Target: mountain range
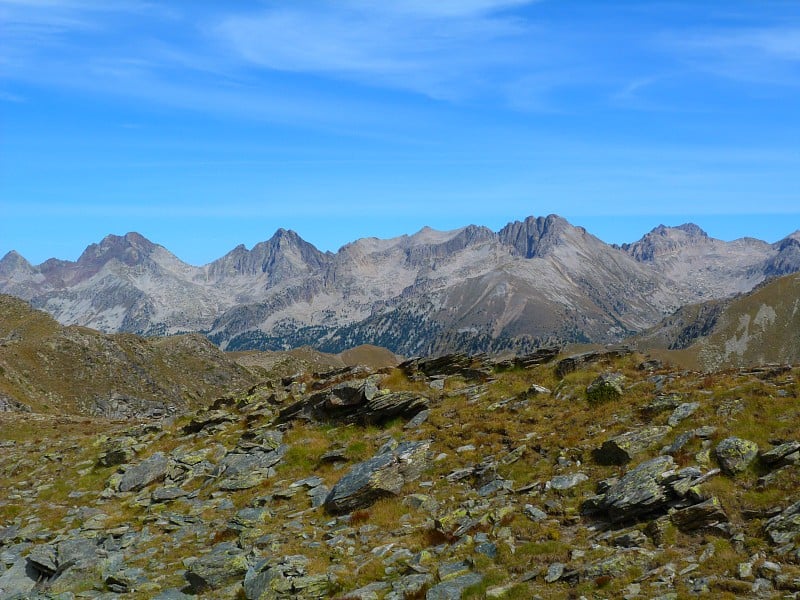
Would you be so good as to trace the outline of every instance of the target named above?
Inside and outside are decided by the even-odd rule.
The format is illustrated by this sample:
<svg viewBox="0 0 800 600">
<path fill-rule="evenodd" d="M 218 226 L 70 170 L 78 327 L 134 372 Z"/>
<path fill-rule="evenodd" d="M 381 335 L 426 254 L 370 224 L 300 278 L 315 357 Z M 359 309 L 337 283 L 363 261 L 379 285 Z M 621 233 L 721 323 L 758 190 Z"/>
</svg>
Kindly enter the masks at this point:
<svg viewBox="0 0 800 600">
<path fill-rule="evenodd" d="M 35 266 L 13 250 L 0 259 L 0 292 L 16 296 L 49 313 L 62 323 L 88 326 L 104 332 L 129 332 L 149 336 L 199 332 L 225 350 L 263 349 L 280 350 L 307 344 L 332 353 L 369 342 L 409 356 L 452 351 L 523 351 L 548 343 L 579 342 L 612 343 L 653 326 L 684 305 L 720 299 L 749 291 L 766 280 L 800 270 L 800 230 L 773 244 L 748 237 L 729 242 L 712 238 L 695 225 L 659 226 L 633 244 L 610 245 L 556 215 L 514 221 L 496 232 L 476 224 L 446 232 L 425 228 L 414 234 L 388 239 L 364 238 L 345 245 L 336 252 L 323 252 L 285 228 L 248 250 L 243 244 L 208 265 L 192 266 L 137 233 L 109 237 L 89 246 L 75 262 L 51 259 Z"/>
</svg>

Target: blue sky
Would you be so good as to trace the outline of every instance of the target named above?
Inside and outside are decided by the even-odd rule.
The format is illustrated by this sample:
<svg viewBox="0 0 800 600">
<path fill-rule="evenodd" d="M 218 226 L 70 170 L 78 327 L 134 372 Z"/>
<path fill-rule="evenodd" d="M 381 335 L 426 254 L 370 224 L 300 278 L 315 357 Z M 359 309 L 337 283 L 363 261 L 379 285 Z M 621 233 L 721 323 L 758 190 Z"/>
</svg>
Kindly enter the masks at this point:
<svg viewBox="0 0 800 600">
<path fill-rule="evenodd" d="M 127 0 L 0 0 L 0 255 L 14 248 L 36 264 L 52 256 L 70 259 L 107 234 L 138 231 L 195 265 L 208 262 L 241 243 L 250 246 L 271 236 L 278 227 L 291 228 L 325 251 L 362 236 L 388 237 L 416 231 L 424 225 L 446 230 L 475 222 L 495 229 L 529 215 L 560 214 L 609 242 L 633 241 L 657 225 L 692 221 L 725 240 L 750 234 L 774 242 L 800 227 L 800 3 L 789 1 L 671 1 L 451 0 L 240 2 L 154 2 Z"/>
</svg>

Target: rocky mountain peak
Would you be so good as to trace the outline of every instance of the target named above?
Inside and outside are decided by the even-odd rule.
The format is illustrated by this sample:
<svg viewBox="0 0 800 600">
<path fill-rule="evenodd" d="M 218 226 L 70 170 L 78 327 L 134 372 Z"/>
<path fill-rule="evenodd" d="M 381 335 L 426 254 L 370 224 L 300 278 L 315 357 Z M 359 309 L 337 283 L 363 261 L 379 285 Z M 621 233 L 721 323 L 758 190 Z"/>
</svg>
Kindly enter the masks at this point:
<svg viewBox="0 0 800 600">
<path fill-rule="evenodd" d="M 268 240 L 258 243 L 249 251 L 242 243 L 220 259 L 211 263 L 208 267 L 209 275 L 216 277 L 267 274 L 270 281 L 275 281 L 279 279 L 318 269 L 324 266 L 328 255 L 320 251 L 316 247 L 302 239 L 295 231 L 279 228 Z"/>
<path fill-rule="evenodd" d="M 106 236 L 99 244 L 90 244 L 77 260 L 78 265 L 93 265 L 98 266 L 106 263 L 114 258 L 128 266 L 134 266 L 150 255 L 158 246 L 137 232 L 129 232 L 123 236 L 111 235 Z"/>
<path fill-rule="evenodd" d="M 526 258 L 542 257 L 548 255 L 555 246 L 563 242 L 564 235 L 569 231 L 578 230 L 563 218 L 554 214 L 544 217 L 537 217 L 529 216 L 523 222 L 515 221 L 505 226 L 498 234 L 500 242 L 513 248 L 513 253 Z"/>
<path fill-rule="evenodd" d="M 774 277 L 796 272 L 800 269 L 800 231 L 797 231 L 776 243 L 778 253 L 767 261 L 765 270 L 768 277 Z"/>
<path fill-rule="evenodd" d="M 705 243 L 710 239 L 707 233 L 694 223 L 687 223 L 677 226 L 671 226 L 659 225 L 636 242 L 632 244 L 623 244 L 621 248 L 639 262 L 652 262 L 663 256 L 670 254 L 683 247 L 700 245 Z"/>
<path fill-rule="evenodd" d="M 23 272 L 32 273 L 33 269 L 32 265 L 21 255 L 15 251 L 13 249 L 0 259 L 0 275 L 6 276 L 10 276 L 14 273 L 19 271 Z"/>
<path fill-rule="evenodd" d="M 705 239 L 709 237 L 707 233 L 701 228 L 697 225 L 693 223 L 687 223 L 671 228 L 660 226 L 664 229 L 668 231 L 668 230 L 673 229 L 682 232 L 686 234 L 691 238 L 701 239 Z"/>
</svg>

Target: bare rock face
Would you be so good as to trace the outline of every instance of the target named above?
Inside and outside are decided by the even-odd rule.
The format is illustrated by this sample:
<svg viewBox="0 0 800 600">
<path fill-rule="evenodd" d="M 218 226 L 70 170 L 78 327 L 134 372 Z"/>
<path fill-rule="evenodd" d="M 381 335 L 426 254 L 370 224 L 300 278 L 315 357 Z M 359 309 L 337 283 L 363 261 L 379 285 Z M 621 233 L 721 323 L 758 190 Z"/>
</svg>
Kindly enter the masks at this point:
<svg viewBox="0 0 800 600">
<path fill-rule="evenodd" d="M 636 243 L 623 245 L 624 249 L 637 260 L 643 262 L 653 262 L 661 258 L 673 255 L 682 248 L 689 246 L 699 246 L 709 242 L 709 236 L 695 224 L 689 223 L 676 227 L 668 227 L 661 225 L 652 230 Z"/>
<path fill-rule="evenodd" d="M 405 442 L 398 444 L 386 444 L 377 455 L 366 461 L 356 464 L 332 489 L 325 501 L 324 506 L 327 511 L 335 514 L 344 513 L 369 506 L 381 497 L 398 494 L 406 482 L 416 480 L 428 464 L 428 451 L 430 444 L 426 442 Z"/>
<path fill-rule="evenodd" d="M 512 247 L 516 254 L 525 258 L 530 258 L 546 256 L 557 245 L 563 242 L 563 233 L 571 227 L 567 221 L 556 215 L 550 215 L 546 217 L 528 217 L 523 222 L 516 221 L 505 226 L 498 234 L 501 243 Z"/>
</svg>

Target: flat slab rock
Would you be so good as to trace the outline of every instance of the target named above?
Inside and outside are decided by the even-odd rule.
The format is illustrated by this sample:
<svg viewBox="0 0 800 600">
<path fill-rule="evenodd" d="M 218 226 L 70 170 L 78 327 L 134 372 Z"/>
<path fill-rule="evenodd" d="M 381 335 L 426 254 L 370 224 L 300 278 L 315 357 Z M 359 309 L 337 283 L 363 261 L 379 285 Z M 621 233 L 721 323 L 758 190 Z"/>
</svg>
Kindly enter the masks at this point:
<svg viewBox="0 0 800 600">
<path fill-rule="evenodd" d="M 168 464 L 168 459 L 163 452 L 156 452 L 150 457 L 140 463 L 129 468 L 124 473 L 120 482 L 119 489 L 121 492 L 138 491 L 150 484 L 164 478 L 167 472 Z"/>
<path fill-rule="evenodd" d="M 800 540 L 800 501 L 797 501 L 778 514 L 767 521 L 764 527 L 765 532 L 774 544 L 786 544 Z"/>
<path fill-rule="evenodd" d="M 620 521 L 628 519 L 657 510 L 665 506 L 669 500 L 666 488 L 661 485 L 662 476 L 665 472 L 674 468 L 675 463 L 671 456 L 665 455 L 644 462 L 626 473 L 607 490 L 600 506 L 608 512 L 609 518 L 613 521 Z"/>
<path fill-rule="evenodd" d="M 385 445 L 376 456 L 353 466 L 350 471 L 335 484 L 325 501 L 324 506 L 329 513 L 336 514 L 345 513 L 369 506 L 380 498 L 398 494 L 406 482 L 417 479 L 428 464 L 429 441 L 390 443 Z"/>
<path fill-rule="evenodd" d="M 595 451 L 595 458 L 600 464 L 609 465 L 620 465 L 630 462 L 635 456 L 661 440 L 672 430 L 670 426 L 650 426 L 624 433 L 605 441 L 599 449 Z"/>
<path fill-rule="evenodd" d="M 483 575 L 479 573 L 469 573 L 451 579 L 438 584 L 429 589 L 425 596 L 426 600 L 460 600 L 465 590 L 471 586 L 479 584 L 483 579 Z"/>
</svg>

